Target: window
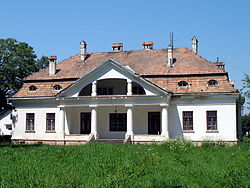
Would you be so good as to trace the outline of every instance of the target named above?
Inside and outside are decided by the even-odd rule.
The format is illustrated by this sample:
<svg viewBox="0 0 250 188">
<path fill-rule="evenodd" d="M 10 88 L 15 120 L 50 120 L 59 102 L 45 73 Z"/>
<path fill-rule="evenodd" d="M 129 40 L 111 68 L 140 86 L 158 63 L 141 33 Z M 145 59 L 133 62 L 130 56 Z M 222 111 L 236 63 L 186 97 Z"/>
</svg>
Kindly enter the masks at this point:
<svg viewBox="0 0 250 188">
<path fill-rule="evenodd" d="M 188 83 L 184 81 L 180 81 L 179 83 L 178 81 L 178 87 L 188 87 Z"/>
<path fill-rule="evenodd" d="M 55 131 L 55 113 L 47 113 L 46 116 L 46 130 L 49 131 Z"/>
<path fill-rule="evenodd" d="M 27 113 L 26 116 L 26 130 L 29 131 L 34 131 L 34 113 Z"/>
<path fill-rule="evenodd" d="M 146 93 L 145 92 L 144 89 L 140 86 L 133 86 L 132 89 L 132 94 L 142 95 Z"/>
<path fill-rule="evenodd" d="M 110 113 L 110 131 L 126 131 L 127 129 L 127 114 L 125 113 Z"/>
<path fill-rule="evenodd" d="M 59 85 L 54 85 L 53 88 L 53 90 L 61 90 L 63 88 Z"/>
<path fill-rule="evenodd" d="M 5 125 L 7 130 L 12 130 L 12 125 L 11 124 L 7 124 Z"/>
<path fill-rule="evenodd" d="M 212 80 L 208 81 L 207 87 L 208 86 L 218 86 L 218 82 L 215 80 Z"/>
<path fill-rule="evenodd" d="M 33 85 L 29 87 L 29 91 L 36 91 L 37 89 L 37 87 Z"/>
<path fill-rule="evenodd" d="M 217 111 L 207 111 L 207 130 L 217 130 Z"/>
<path fill-rule="evenodd" d="M 193 111 L 183 111 L 183 130 L 193 130 Z"/>
<path fill-rule="evenodd" d="M 113 95 L 113 88 L 109 87 L 98 87 L 97 90 L 97 95 Z"/>
</svg>

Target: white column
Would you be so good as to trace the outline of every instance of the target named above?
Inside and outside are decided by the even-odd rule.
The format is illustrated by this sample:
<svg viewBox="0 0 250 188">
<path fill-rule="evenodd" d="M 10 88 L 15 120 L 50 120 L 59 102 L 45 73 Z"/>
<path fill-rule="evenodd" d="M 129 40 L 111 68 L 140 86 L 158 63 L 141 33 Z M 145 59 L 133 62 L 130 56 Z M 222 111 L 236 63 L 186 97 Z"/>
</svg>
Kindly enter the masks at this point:
<svg viewBox="0 0 250 188">
<path fill-rule="evenodd" d="M 132 95 L 132 81 L 131 80 L 127 80 L 127 95 Z"/>
<path fill-rule="evenodd" d="M 93 134 L 96 140 L 98 138 L 97 129 L 97 105 L 91 105 L 89 106 L 91 109 L 91 134 Z"/>
<path fill-rule="evenodd" d="M 95 81 L 93 82 L 92 83 L 92 91 L 91 96 L 96 96 L 97 94 L 97 90 L 96 92 L 97 88 L 97 82 Z"/>
<path fill-rule="evenodd" d="M 65 111 L 64 107 L 60 107 L 60 131 L 63 136 L 63 140 L 65 137 Z"/>
<path fill-rule="evenodd" d="M 133 133 L 133 105 L 125 105 L 126 108 L 127 106 L 127 129 L 126 136 L 131 135 L 132 137 Z"/>
<path fill-rule="evenodd" d="M 169 138 L 168 123 L 168 104 L 161 104 L 162 108 L 161 119 L 161 128 L 162 130 L 161 135 L 167 137 L 165 138 Z"/>
<path fill-rule="evenodd" d="M 70 134 L 68 121 L 67 116 L 68 111 L 69 113 L 69 109 L 67 108 L 64 109 L 65 115 L 65 120 L 63 121 L 65 121 L 64 125 L 65 129 L 64 128 L 65 132 L 65 135 L 69 135 Z"/>
</svg>

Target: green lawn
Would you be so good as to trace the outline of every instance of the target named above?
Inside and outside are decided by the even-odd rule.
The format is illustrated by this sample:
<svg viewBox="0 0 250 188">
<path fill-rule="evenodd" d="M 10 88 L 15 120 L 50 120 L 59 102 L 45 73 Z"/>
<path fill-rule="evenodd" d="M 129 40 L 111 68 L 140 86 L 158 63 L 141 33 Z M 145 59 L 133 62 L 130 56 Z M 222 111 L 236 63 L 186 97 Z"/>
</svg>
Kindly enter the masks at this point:
<svg viewBox="0 0 250 188">
<path fill-rule="evenodd" d="M 208 143 L 201 147 L 195 147 L 188 143 L 182 140 L 178 140 L 162 144 L 156 145 L 118 145 L 94 143 L 80 146 L 58 146 L 36 145 L 6 146 L 0 147 L 0 187 L 15 187 L 19 188 L 24 187 L 84 187 L 193 187 L 250 187 L 250 141 L 246 140 L 236 146 L 212 146 Z"/>
</svg>

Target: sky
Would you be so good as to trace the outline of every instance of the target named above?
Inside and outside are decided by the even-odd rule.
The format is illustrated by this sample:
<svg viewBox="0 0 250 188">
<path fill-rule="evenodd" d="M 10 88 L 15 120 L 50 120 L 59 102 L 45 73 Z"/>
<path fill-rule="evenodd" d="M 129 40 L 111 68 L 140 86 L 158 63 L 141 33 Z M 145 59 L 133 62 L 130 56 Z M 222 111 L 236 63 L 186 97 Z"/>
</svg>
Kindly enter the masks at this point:
<svg viewBox="0 0 250 188">
<path fill-rule="evenodd" d="M 235 84 L 238 89 L 242 88 L 242 80 L 244 77 L 244 72 L 250 76 L 250 0 L 244 0 L 153 0 L 126 0 L 122 1 L 112 0 L 73 0 L 69 1 L 63 0 L 9 0 L 0 2 L 1 11 L 0 12 L 0 38 L 14 38 L 21 42 L 25 42 L 32 46 L 38 57 L 56 55 L 59 61 L 66 59 L 73 55 L 80 53 L 80 41 L 83 40 L 87 42 L 87 52 L 94 52 L 111 51 L 111 47 L 112 43 L 121 42 L 124 44 L 124 50 L 140 50 L 142 41 L 154 41 L 154 49 L 159 49 L 166 48 L 169 43 L 169 33 L 174 32 L 174 48 L 183 47 L 191 48 L 191 37 L 196 36 L 199 41 L 199 47 L 198 51 L 199 55 L 210 61 L 216 61 L 217 56 L 222 61 L 226 63 L 226 69 L 229 73 L 229 77 Z M 244 113 L 249 112 L 245 108 Z"/>
</svg>

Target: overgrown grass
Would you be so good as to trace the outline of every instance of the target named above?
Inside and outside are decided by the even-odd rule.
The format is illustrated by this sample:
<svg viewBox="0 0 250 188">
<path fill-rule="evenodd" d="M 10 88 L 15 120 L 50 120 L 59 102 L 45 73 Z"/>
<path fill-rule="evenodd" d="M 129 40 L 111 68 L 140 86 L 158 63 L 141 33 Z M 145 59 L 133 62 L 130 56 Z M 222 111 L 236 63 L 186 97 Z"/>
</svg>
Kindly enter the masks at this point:
<svg viewBox="0 0 250 188">
<path fill-rule="evenodd" d="M 118 145 L 94 143 L 81 146 L 58 146 L 36 145 L 25 145 L 0 147 L 0 187 L 106 187 L 207 187 L 250 187 L 250 141 L 246 140 L 236 146 L 229 147 L 222 144 L 218 146 L 214 146 L 207 144 L 201 147 L 195 147 L 189 143 L 182 140 L 176 140 L 158 145 Z"/>
</svg>

